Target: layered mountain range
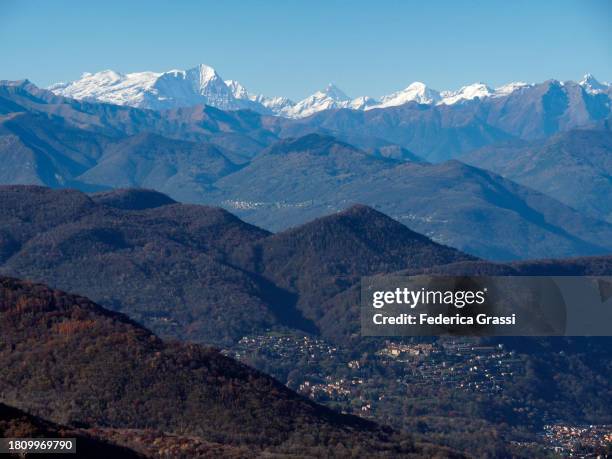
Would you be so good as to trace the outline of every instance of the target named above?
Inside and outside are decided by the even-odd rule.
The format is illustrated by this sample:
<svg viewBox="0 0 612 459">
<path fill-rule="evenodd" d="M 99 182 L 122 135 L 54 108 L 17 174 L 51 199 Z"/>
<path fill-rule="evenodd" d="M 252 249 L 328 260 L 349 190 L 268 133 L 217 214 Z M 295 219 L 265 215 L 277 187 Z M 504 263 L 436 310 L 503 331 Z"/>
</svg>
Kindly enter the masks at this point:
<svg viewBox="0 0 612 459">
<path fill-rule="evenodd" d="M 0 183 L 45 185 L 57 188 L 77 188 L 88 192 L 130 187 L 144 187 L 161 191 L 177 201 L 223 206 L 249 222 L 277 231 L 360 203 L 372 206 L 438 242 L 484 258 L 505 259 L 608 254 L 612 231 L 609 220 L 606 159 L 609 155 L 609 109 L 599 100 L 607 95 L 586 93 L 579 85 L 571 98 L 563 99 L 567 86 L 551 83 L 521 95 L 517 90 L 509 96 L 452 105 L 423 105 L 412 102 L 402 106 L 367 111 L 329 110 L 298 120 L 262 115 L 249 110 L 223 111 L 207 105 L 158 111 L 64 98 L 25 82 L 5 82 L 0 85 L 0 152 L 3 160 Z M 530 152 L 542 142 L 554 142 L 558 135 L 568 156 L 580 171 L 557 187 L 559 180 L 530 182 L 482 159 L 482 155 L 501 161 L 506 145 L 521 146 Z M 426 160 L 463 155 L 477 167 L 484 165 L 504 176 L 455 161 L 430 164 Z M 534 162 L 532 176 L 552 174 L 555 154 L 546 161 Z M 467 153 L 479 149 L 480 160 L 471 161 Z M 564 174 L 565 162 L 557 162 L 557 178 Z"/>
<path fill-rule="evenodd" d="M 3 402 L 60 424 L 68 425 L 131 447 L 147 438 L 165 444 L 187 443 L 213 455 L 246 457 L 264 452 L 283 455 L 307 451 L 310 456 L 333 456 L 332 447 L 355 449 L 357 457 L 378 452 L 386 456 L 451 454 L 438 448 L 413 442 L 409 436 L 382 428 L 371 422 L 340 415 L 305 400 L 272 379 L 210 349 L 177 341 L 218 345 L 229 349 L 244 337 L 298 335 L 324 340 L 351 352 L 335 363 L 339 379 L 346 373 L 348 358 L 364 362 L 385 343 L 360 337 L 359 282 L 362 276 L 385 274 L 504 275 L 609 275 L 612 270 L 611 256 L 504 263 L 492 263 L 435 242 L 370 207 L 359 205 L 274 235 L 242 221 L 221 208 L 181 204 L 157 192 L 137 189 L 85 194 L 81 192 L 29 186 L 12 186 L 0 188 L 0 275 L 47 283 L 52 288 L 0 276 L 0 361 L 6 370 L 0 374 L 0 395 Z M 499 343 L 516 352 L 517 373 L 503 397 L 464 396 L 463 392 L 448 394 L 434 383 L 432 400 L 426 400 L 427 424 L 435 413 L 461 412 L 463 416 L 475 416 L 490 429 L 501 423 L 535 426 L 545 414 L 608 423 L 610 338 L 558 339 L 507 338 Z M 419 424 L 409 411 L 377 419 L 405 427 Z M 463 432 L 464 426 L 444 424 L 445 434 Z M 470 451 L 474 445 L 444 440 L 444 444 Z M 297 364 L 292 355 L 286 364 L 300 373 L 306 363 Z M 538 419 L 512 410 L 527 405 Z M 384 390 L 392 391 L 396 378 L 384 379 Z M 57 288 L 93 298 L 100 306 L 82 297 L 52 289 Z M 424 429 L 418 437 L 427 440 L 430 432 Z"/>
<path fill-rule="evenodd" d="M 0 433 L 15 436 L 76 436 L 78 457 L 248 457 L 277 456 L 325 457 L 355 455 L 363 457 L 462 457 L 447 449 L 413 441 L 409 434 L 394 431 L 358 417 L 343 415 L 301 397 L 272 378 L 222 355 L 216 350 L 192 344 L 167 343 L 123 315 L 109 311 L 82 297 L 51 289 L 43 285 L 0 277 L 0 362 L 5 370 L 0 375 L 0 392 L 2 399 L 19 409 L 0 404 Z M 135 438 L 148 428 L 151 444 L 140 445 L 146 454 L 140 455 L 100 439 L 108 438 L 132 446 Z M 178 444 L 160 446 L 174 435 Z"/>
<path fill-rule="evenodd" d="M 424 267 L 474 258 L 438 244 L 371 209 L 359 206 L 286 232 L 275 235 L 245 223 L 222 209 L 180 204 L 156 192 L 128 190 L 99 193 L 89 197 L 81 192 L 33 187 L 2 187 L 0 193 L 0 271 L 18 277 L 38 280 L 59 288 L 84 294 L 109 308 L 124 312 L 164 336 L 224 345 L 250 333 L 281 326 L 315 333 L 326 319 L 316 308 L 344 288 L 357 282 L 359 276 L 411 267 Z M 299 279 L 294 276 L 297 271 L 303 272 Z M 320 287 L 313 290 L 312 281 Z"/>
<path fill-rule="evenodd" d="M 454 92 L 433 90 L 418 82 L 384 98 L 351 98 L 332 85 L 299 102 L 252 94 L 235 80 L 223 80 L 212 67 L 200 66 L 186 71 L 86 74 L 79 80 L 43 90 L 26 81 L 0 83 L 0 276 L 0 298 L 0 401 L 0 435 L 72 435 L 97 453 L 123 457 L 246 457 L 267 456 L 332 457 L 447 457 L 454 451 L 426 443 L 431 440 L 484 456 L 457 433 L 480 428 L 490 456 L 511 456 L 510 449 L 497 449 L 513 428 L 535 431 L 541 422 L 561 416 L 576 422 L 610 422 L 610 339 L 503 339 L 517 368 L 494 395 L 451 393 L 437 383 L 423 390 L 402 383 L 402 376 L 376 358 L 383 342 L 360 338 L 359 283 L 362 276 L 394 274 L 492 275 L 611 275 L 612 256 L 610 87 L 588 75 L 580 82 L 514 83 L 495 89 L 477 83 Z M 277 381 L 204 345 L 223 346 L 227 353 L 244 337 L 280 336 L 320 340 L 348 351 L 332 365 L 334 379 L 346 377 L 354 358 L 361 378 L 380 381 L 382 393 L 413 394 L 387 411 L 372 412 L 374 419 L 417 434 L 419 438 L 317 405 Z M 286 361 L 292 377 L 269 367 L 263 353 L 247 362 L 285 381 L 306 381 L 298 376 L 311 361 Z M 525 440 L 524 432 L 514 431 L 508 438 Z M 360 413 L 361 402 L 346 411 Z"/>
<path fill-rule="evenodd" d="M 428 105 L 449 105 L 474 100 L 505 97 L 517 91 L 529 90 L 539 85 L 515 82 L 493 89 L 483 83 L 475 83 L 453 91 L 437 91 L 420 82 L 412 83 L 402 90 L 377 98 L 366 96 L 351 98 L 335 85 L 331 84 L 300 101 L 294 102 L 284 97 L 268 97 L 251 93 L 236 80 L 223 80 L 214 68 L 203 64 L 188 70 L 172 70 L 160 73 L 152 72 L 140 72 L 124 74 L 109 70 L 93 73 L 84 73 L 79 80 L 51 85 L 49 89 L 59 95 L 80 99 L 159 110 L 205 104 L 224 110 L 251 109 L 261 113 L 293 118 L 303 118 L 324 110 L 347 108 L 357 110 L 367 110 L 398 106 L 411 102 Z M 571 82 L 559 83 L 570 88 L 578 87 L 590 94 L 602 94 L 610 97 L 612 85 L 598 82 L 592 75 L 588 74 L 578 83 Z"/>
<path fill-rule="evenodd" d="M 538 273 L 537 265 L 501 265 L 488 263 L 450 247 L 438 244 L 370 207 L 358 205 L 294 228 L 274 234 L 248 224 L 220 208 L 180 204 L 157 192 L 142 190 L 119 190 L 88 195 L 74 190 L 53 190 L 41 187 L 11 186 L 0 188 L 0 273 L 46 283 L 53 287 L 86 295 L 105 307 L 125 313 L 162 336 L 198 342 L 228 345 L 243 336 L 268 330 L 294 329 L 340 341 L 350 340 L 358 326 L 359 314 L 351 314 L 358 301 L 345 304 L 341 299 L 363 276 L 402 271 L 417 272 L 428 271 L 498 274 Z M 603 274 L 609 270 L 610 256 L 567 263 L 556 261 L 557 273 Z"/>
</svg>

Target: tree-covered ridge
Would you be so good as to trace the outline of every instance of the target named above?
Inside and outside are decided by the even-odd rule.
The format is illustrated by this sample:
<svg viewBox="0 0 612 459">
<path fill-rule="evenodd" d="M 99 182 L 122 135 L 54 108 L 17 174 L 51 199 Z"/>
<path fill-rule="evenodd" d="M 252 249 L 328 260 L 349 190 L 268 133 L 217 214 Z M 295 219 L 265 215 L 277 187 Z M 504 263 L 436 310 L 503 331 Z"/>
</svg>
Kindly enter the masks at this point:
<svg viewBox="0 0 612 459">
<path fill-rule="evenodd" d="M 0 278 L 0 365 L 7 370 L 0 375 L 0 392 L 4 401 L 56 422 L 84 427 L 107 426 L 122 428 L 149 428 L 199 437 L 207 441 L 233 445 L 244 445 L 264 451 L 320 456 L 326 456 L 331 451 L 392 457 L 437 454 L 450 455 L 449 451 L 428 445 L 415 444 L 408 435 L 398 433 L 357 417 L 342 415 L 302 398 L 275 380 L 219 354 L 215 349 L 165 342 L 123 315 L 108 311 L 82 297 L 66 294 L 41 285 L 8 278 Z"/>
<path fill-rule="evenodd" d="M 310 332 L 320 332 L 324 313 L 319 306 L 366 275 L 475 259 L 456 250 L 436 243 L 375 210 L 365 206 L 354 206 L 344 211 L 274 235 L 244 222 L 221 208 L 179 204 L 156 192 L 140 190 L 121 190 L 89 196 L 75 190 L 55 190 L 39 187 L 0 187 L 0 273 L 43 282 L 55 287 L 85 295 L 107 308 L 123 312 L 162 336 L 210 344 L 228 344 L 247 334 L 277 327 L 292 328 Z"/>
</svg>

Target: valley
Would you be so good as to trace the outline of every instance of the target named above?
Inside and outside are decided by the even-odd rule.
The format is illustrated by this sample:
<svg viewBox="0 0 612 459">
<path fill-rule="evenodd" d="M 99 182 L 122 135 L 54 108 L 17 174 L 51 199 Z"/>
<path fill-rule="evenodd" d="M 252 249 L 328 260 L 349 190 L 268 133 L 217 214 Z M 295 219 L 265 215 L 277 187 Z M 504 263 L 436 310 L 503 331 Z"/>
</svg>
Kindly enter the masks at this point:
<svg viewBox="0 0 612 459">
<path fill-rule="evenodd" d="M 513 453 L 541 455 L 557 444 L 553 438 L 560 438 L 561 426 L 589 425 L 600 433 L 590 442 L 590 448 L 604 452 L 607 444 L 604 438 L 612 433 L 606 417 L 600 418 L 596 414 L 587 421 L 581 417 L 566 417 L 567 407 L 555 412 L 547 402 L 524 399 L 521 387 L 530 376 L 531 356 L 507 348 L 507 344 L 493 340 L 488 342 L 472 338 L 372 342 L 364 353 L 314 337 L 270 332 L 263 335 L 245 337 L 224 353 L 273 375 L 301 394 L 335 409 L 409 430 L 456 448 L 466 448 L 474 455 L 497 454 L 515 442 L 522 445 Z M 564 454 L 592 451 L 585 446 L 565 444 Z M 551 434 L 554 429 L 559 433 Z"/>
</svg>

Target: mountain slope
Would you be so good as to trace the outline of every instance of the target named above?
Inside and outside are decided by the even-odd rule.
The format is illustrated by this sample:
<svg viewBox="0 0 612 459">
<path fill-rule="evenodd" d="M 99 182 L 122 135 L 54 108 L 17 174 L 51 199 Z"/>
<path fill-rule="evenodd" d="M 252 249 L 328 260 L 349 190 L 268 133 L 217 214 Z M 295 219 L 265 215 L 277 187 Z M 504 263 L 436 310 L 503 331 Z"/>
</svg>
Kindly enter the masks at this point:
<svg viewBox="0 0 612 459">
<path fill-rule="evenodd" d="M 328 328 L 328 312 L 335 307 L 334 297 L 356 283 L 361 276 L 403 270 L 425 269 L 474 260 L 471 256 L 434 242 L 375 210 L 365 206 L 356 206 L 275 235 L 247 224 L 221 209 L 177 203 L 159 193 L 143 190 L 120 190 L 95 194 L 90 197 L 75 191 L 13 186 L 0 188 L 0 272 L 44 282 L 56 287 L 90 296 L 106 307 L 123 312 L 166 337 L 224 345 L 231 344 L 245 335 L 272 329 L 295 329 L 335 338 L 336 332 Z M 538 195 L 509 195 L 499 182 L 493 182 L 485 192 L 493 199 L 505 199 L 506 212 L 494 217 L 501 219 L 482 228 L 472 228 L 474 241 L 489 231 L 507 231 L 514 209 L 526 213 L 530 227 L 512 239 L 517 245 L 532 237 L 538 238 L 539 247 L 550 251 L 546 244 L 583 244 L 552 223 L 569 215 L 565 208 L 549 209 L 548 222 L 527 206 L 545 204 Z M 506 244 L 503 249 L 508 253 L 508 235 L 500 234 Z M 339 155 L 351 151 L 337 145 Z M 465 211 L 455 203 L 458 214 Z M 472 171 L 466 165 L 458 170 Z"/>
<path fill-rule="evenodd" d="M 76 453 L 73 457 L 98 459 L 115 458 L 143 458 L 145 457 L 127 448 L 121 447 L 86 433 L 82 430 L 59 425 L 29 414 L 0 402 L 0 437 L 5 438 L 52 438 L 56 439 L 71 438 L 76 438 Z"/>
<path fill-rule="evenodd" d="M 16 112 L 0 117 L 0 153 L 4 166 L 0 172 L 0 184 L 22 183 L 37 184 L 58 187 L 75 184 L 75 177 L 82 173 L 95 164 L 110 139 L 102 135 L 86 132 L 68 125 L 61 118 L 51 117 L 41 113 Z"/>
<path fill-rule="evenodd" d="M 351 108 L 351 99 L 334 84 L 330 84 L 322 90 L 318 91 L 295 104 L 282 110 L 279 114 L 291 118 L 299 118 L 309 116 L 320 111 L 342 108 Z"/>
<path fill-rule="evenodd" d="M 473 259 L 455 250 L 438 245 L 372 209 L 360 206 L 274 236 L 239 220 L 221 209 L 178 204 L 158 193 L 144 190 L 121 190 L 95 194 L 90 198 L 80 192 L 15 186 L 0 188 L 0 272 L 45 282 L 56 287 L 89 295 L 109 308 L 124 312 L 164 336 L 209 343 L 228 344 L 245 335 L 276 327 L 287 327 L 316 333 L 316 315 L 312 310 L 313 301 L 324 300 L 357 281 L 360 275 Z"/>
<path fill-rule="evenodd" d="M 422 446 L 413 446 L 406 438 L 358 418 L 338 414 L 304 399 L 270 378 L 221 355 L 217 351 L 193 345 L 168 344 L 124 316 L 107 311 L 82 297 L 72 296 L 40 285 L 0 277 L 0 360 L 5 369 L 0 376 L 3 398 L 17 406 L 57 422 L 129 428 L 153 428 L 169 432 L 179 432 L 226 444 L 246 444 L 255 449 L 287 454 L 293 452 L 310 455 L 318 448 L 329 451 L 341 441 L 349 448 L 361 448 L 364 454 L 395 457 L 423 453 Z M 309 446 L 308 435 L 317 435 L 316 447 Z"/>
<path fill-rule="evenodd" d="M 163 111 L 139 110 L 130 107 L 71 100 L 40 89 L 28 82 L 1 82 L 0 87 L 0 114 L 27 110 L 60 116 L 75 126 L 109 134 L 121 133 L 131 135 L 142 132 L 152 132 L 169 137 L 212 142 L 248 157 L 249 149 L 260 149 L 279 137 L 292 137 L 323 130 L 341 137 L 368 136 L 401 146 L 430 161 L 441 161 L 492 143 L 515 138 L 530 140 L 543 138 L 556 133 L 603 122 L 610 117 L 610 88 L 588 80 L 577 83 L 551 80 L 537 84 L 511 84 L 493 91 L 481 85 L 471 85 L 448 95 L 454 103 L 422 104 L 428 89 L 418 85 L 398 95 L 401 105 L 380 107 L 367 98 L 349 99 L 333 86 L 298 103 L 313 116 L 296 119 L 287 119 L 255 113 L 252 108 L 229 112 L 202 105 L 180 106 Z M 241 101 L 255 102 L 232 84 L 226 91 L 237 91 Z M 282 111 L 294 110 L 296 106 L 284 105 Z M 600 86 L 608 89 L 591 89 Z"/>
<path fill-rule="evenodd" d="M 176 204 L 176 201 L 161 193 L 152 190 L 142 189 L 119 189 L 111 191 L 96 193 L 90 196 L 95 203 L 114 208 L 129 210 L 141 210 L 155 208 L 165 205 Z"/>
<path fill-rule="evenodd" d="M 108 194 L 91 198 L 77 191 L 56 191 L 34 187 L 7 187 L 0 190 L 0 271 L 14 275 L 46 282 L 57 287 L 91 296 L 107 307 L 125 312 L 165 336 L 191 340 L 218 343 L 236 339 L 251 331 L 282 325 L 308 328 L 308 324 L 286 302 L 286 293 L 249 273 L 225 263 L 226 254 L 234 247 L 267 236 L 267 232 L 246 224 L 221 209 L 173 204 L 154 206 L 140 210 L 125 209 L 127 203 L 139 203 L 131 191 L 118 192 L 109 200 Z"/>
<path fill-rule="evenodd" d="M 79 137 L 94 135 L 117 138 L 143 133 L 154 133 L 167 137 L 200 142 L 211 142 L 219 146 L 231 146 L 230 150 L 240 153 L 259 151 L 271 141 L 277 140 L 276 136 L 265 127 L 261 115 L 248 111 L 227 112 L 210 106 L 197 105 L 192 107 L 172 109 L 162 112 L 96 102 L 84 101 L 58 96 L 49 91 L 40 89 L 25 79 L 24 81 L 0 81 L 0 114 L 12 114 L 20 112 L 42 115 L 44 119 L 64 123 L 68 128 L 86 131 Z"/>
<path fill-rule="evenodd" d="M 612 221 L 612 137 L 611 130 L 572 130 L 551 137 L 545 140 L 528 143 L 523 142 L 506 145 L 492 145 L 470 153 L 461 158 L 466 162 L 490 170 L 519 183 L 540 191 L 566 204 L 602 220 Z"/>
<path fill-rule="evenodd" d="M 329 137 L 312 134 L 298 139 L 288 139 L 280 142 L 259 155 L 244 168 L 216 182 L 217 192 L 210 195 L 215 202 L 231 208 L 242 218 L 264 227 L 282 229 L 360 203 L 369 205 L 436 241 L 485 258 L 503 259 L 602 254 L 608 251 L 605 241 L 612 236 L 611 225 L 584 216 L 550 198 L 485 171 L 455 161 L 434 165 L 373 157 L 353 147 Z"/>
<path fill-rule="evenodd" d="M 237 166 L 224 155 L 218 147 L 209 143 L 199 143 L 167 138 L 156 134 L 144 133 L 116 138 L 71 127 L 58 118 L 36 113 L 19 113 L 0 117 L 0 152 L 5 166 L 0 173 L 0 184 L 35 184 L 56 187 L 75 187 L 89 191 L 121 187 L 153 187 L 185 200 L 200 199 L 210 184 L 220 177 L 236 170 Z"/>
<path fill-rule="evenodd" d="M 95 165 L 77 177 L 80 182 L 101 187 L 122 188 L 135 187 L 154 188 L 161 192 L 170 194 L 177 199 L 192 201 L 200 199 L 205 194 L 207 189 L 215 180 L 239 168 L 223 155 L 220 150 L 213 145 L 168 139 L 158 135 L 143 133 L 116 141 L 108 145 Z"/>
<path fill-rule="evenodd" d="M 281 127 L 279 133 L 281 137 L 298 137 L 305 134 L 325 130 L 343 135 L 377 137 L 405 148 L 428 161 L 442 161 L 456 156 L 461 153 L 492 143 L 513 138 L 511 134 L 489 124 L 478 114 L 479 106 L 477 102 L 455 105 L 422 105 L 415 102 L 410 102 L 404 105 L 370 110 L 364 112 L 344 109 L 319 112 L 310 117 L 289 122 L 285 121 L 279 122 Z"/>
<path fill-rule="evenodd" d="M 423 274 L 437 276 L 610 276 L 612 272 L 612 255 L 605 256 L 517 261 L 508 263 L 498 263 L 482 260 L 467 260 L 431 265 L 413 265 L 409 268 L 400 270 L 390 275 L 411 276 Z M 326 311 L 317 324 L 321 334 L 334 341 L 345 343 L 350 342 L 352 346 L 368 346 L 368 341 L 361 338 L 360 307 L 360 284 L 340 290 L 336 295 L 322 299 L 319 309 Z M 609 353 L 611 341 L 609 337 L 584 338 L 586 346 L 593 345 L 604 355 Z M 537 349 L 529 349 L 529 343 L 536 342 L 538 338 L 515 337 L 512 345 L 519 346 L 525 353 L 533 352 Z M 564 338 L 540 338 L 544 342 L 557 340 L 554 349 L 562 344 L 577 353 L 579 348 L 572 349 L 571 344 L 563 343 Z M 492 338 L 491 342 L 504 342 L 503 338 Z M 575 373 L 569 370 L 573 377 L 580 377 L 580 372 Z M 550 352 L 550 347 L 546 348 L 541 352 Z M 549 374 L 542 377 L 549 378 Z"/>
<path fill-rule="evenodd" d="M 306 317 L 318 325 L 326 320 L 324 303 L 338 293 L 359 282 L 362 276 L 395 271 L 401 269 L 440 265 L 474 258 L 451 248 L 439 245 L 375 210 L 365 206 L 357 205 L 339 213 L 317 219 L 301 226 L 287 230 L 255 242 L 248 247 L 240 247 L 233 253 L 240 265 L 257 272 L 284 288 L 299 295 L 297 306 Z"/>
</svg>

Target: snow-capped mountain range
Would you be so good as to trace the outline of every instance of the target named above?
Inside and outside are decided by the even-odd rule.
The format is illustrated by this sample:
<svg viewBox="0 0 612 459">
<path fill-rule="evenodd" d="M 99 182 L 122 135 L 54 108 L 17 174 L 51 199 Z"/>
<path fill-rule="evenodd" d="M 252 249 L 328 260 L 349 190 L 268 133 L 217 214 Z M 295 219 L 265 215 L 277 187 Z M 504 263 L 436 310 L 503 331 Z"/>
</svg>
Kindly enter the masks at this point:
<svg viewBox="0 0 612 459">
<path fill-rule="evenodd" d="M 48 89 L 58 95 L 79 99 L 160 110 L 204 104 L 225 110 L 250 109 L 261 113 L 293 118 L 303 118 L 324 110 L 346 108 L 361 110 L 398 106 L 411 102 L 430 105 L 450 105 L 472 100 L 507 96 L 512 93 L 534 85 L 521 82 L 514 82 L 494 89 L 482 83 L 471 84 L 454 91 L 437 91 L 420 82 L 413 82 L 404 89 L 376 99 L 368 96 L 351 98 L 333 84 L 296 103 L 285 97 L 269 97 L 251 93 L 236 80 L 223 80 L 216 70 L 205 64 L 186 70 L 171 70 L 163 73 L 141 72 L 124 74 L 109 70 L 96 73 L 84 73 L 80 79 L 71 82 L 54 84 Z M 588 73 L 578 84 L 589 94 L 611 93 L 612 84 L 599 82 Z"/>
</svg>

